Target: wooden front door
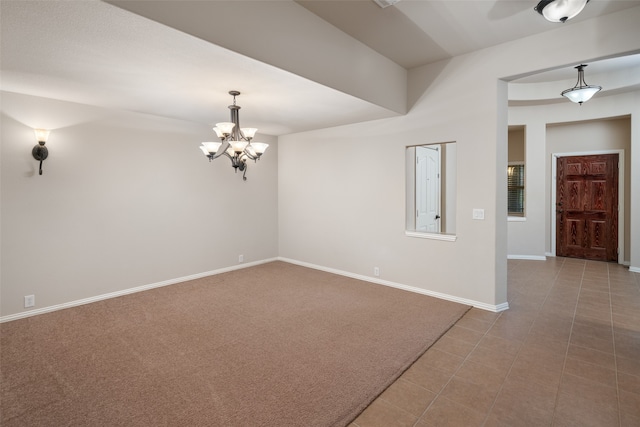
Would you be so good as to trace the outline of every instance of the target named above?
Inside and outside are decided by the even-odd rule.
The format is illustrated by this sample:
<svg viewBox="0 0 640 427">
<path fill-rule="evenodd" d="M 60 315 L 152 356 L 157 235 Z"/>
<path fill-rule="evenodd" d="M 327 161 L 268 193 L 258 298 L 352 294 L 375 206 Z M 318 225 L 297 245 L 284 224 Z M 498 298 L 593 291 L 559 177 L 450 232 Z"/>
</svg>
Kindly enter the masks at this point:
<svg viewBox="0 0 640 427">
<path fill-rule="evenodd" d="M 556 231 L 556 255 L 561 256 L 606 261 L 618 261 L 618 154 L 561 157 L 557 158 Z"/>
</svg>

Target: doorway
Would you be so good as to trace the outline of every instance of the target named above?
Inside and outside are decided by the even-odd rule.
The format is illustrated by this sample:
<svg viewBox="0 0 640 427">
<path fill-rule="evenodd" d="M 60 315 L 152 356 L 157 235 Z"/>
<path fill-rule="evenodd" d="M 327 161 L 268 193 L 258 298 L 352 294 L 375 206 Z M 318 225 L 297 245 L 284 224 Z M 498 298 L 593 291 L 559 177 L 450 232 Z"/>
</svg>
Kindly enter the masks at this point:
<svg viewBox="0 0 640 427">
<path fill-rule="evenodd" d="M 558 156 L 556 160 L 555 201 L 556 225 L 556 255 L 561 256 L 594 260 L 618 262 L 619 182 L 619 154 L 602 154 L 567 156 Z"/>
</svg>

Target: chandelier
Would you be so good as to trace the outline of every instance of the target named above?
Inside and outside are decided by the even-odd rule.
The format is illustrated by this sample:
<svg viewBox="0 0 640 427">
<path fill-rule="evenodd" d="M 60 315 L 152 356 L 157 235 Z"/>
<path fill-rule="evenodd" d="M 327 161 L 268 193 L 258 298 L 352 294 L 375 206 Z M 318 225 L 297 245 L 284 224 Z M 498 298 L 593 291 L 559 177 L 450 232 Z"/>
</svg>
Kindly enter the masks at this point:
<svg viewBox="0 0 640 427">
<path fill-rule="evenodd" d="M 592 98 L 592 97 L 603 88 L 601 86 L 587 85 L 584 79 L 584 68 L 588 65 L 582 64 L 575 67 L 578 71 L 578 80 L 576 84 L 573 88 L 567 89 L 561 92 L 561 95 L 564 96 L 573 102 L 582 105 L 582 103 L 587 101 Z"/>
<path fill-rule="evenodd" d="M 257 131 L 257 128 L 240 128 L 239 123 L 239 111 L 241 107 L 236 104 L 236 96 L 240 95 L 239 91 L 232 90 L 228 93 L 233 96 L 233 105 L 229 105 L 231 121 L 225 122 L 217 123 L 213 130 L 221 142 L 203 142 L 200 148 L 203 152 L 210 162 L 215 159 L 223 155 L 229 158 L 233 167 L 237 173 L 238 169 L 243 172 L 243 180 L 247 181 L 246 174 L 248 166 L 247 161 L 252 160 L 257 161 L 266 150 L 269 144 L 258 142 L 251 142 Z"/>
<path fill-rule="evenodd" d="M 590 0 L 542 0 L 533 8 L 550 22 L 559 22 L 563 23 L 579 14 Z"/>
</svg>

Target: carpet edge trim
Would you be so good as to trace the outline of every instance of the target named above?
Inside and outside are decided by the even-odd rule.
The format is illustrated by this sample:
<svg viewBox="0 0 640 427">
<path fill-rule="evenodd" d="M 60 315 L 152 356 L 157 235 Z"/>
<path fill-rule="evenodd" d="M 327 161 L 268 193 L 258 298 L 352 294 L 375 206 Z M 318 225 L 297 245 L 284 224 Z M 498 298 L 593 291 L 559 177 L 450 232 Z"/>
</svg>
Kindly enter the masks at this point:
<svg viewBox="0 0 640 427">
<path fill-rule="evenodd" d="M 462 312 L 457 318 L 453 319 L 447 327 L 429 344 L 425 346 L 423 350 L 419 351 L 417 355 L 403 367 L 399 369 L 397 375 L 393 376 L 390 382 L 384 386 L 380 392 L 363 407 L 358 410 L 355 416 L 353 416 L 350 422 L 345 425 L 348 425 L 353 422 L 377 399 L 392 385 L 431 348 L 437 343 L 439 339 L 443 337 L 461 318 L 473 308 L 467 305 L 467 309 Z"/>
</svg>

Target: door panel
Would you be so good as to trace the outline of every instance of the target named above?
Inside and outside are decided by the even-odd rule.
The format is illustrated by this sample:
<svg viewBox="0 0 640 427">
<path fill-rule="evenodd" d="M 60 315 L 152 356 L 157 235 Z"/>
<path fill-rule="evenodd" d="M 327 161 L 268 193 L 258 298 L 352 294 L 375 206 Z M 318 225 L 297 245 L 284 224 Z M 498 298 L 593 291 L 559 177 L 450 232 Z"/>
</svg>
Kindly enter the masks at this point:
<svg viewBox="0 0 640 427">
<path fill-rule="evenodd" d="M 607 261 L 617 261 L 618 237 L 617 225 L 618 205 L 618 154 L 563 157 L 557 159 L 557 186 L 556 203 L 557 220 L 556 255 Z"/>
<path fill-rule="evenodd" d="M 420 231 L 433 232 L 439 233 L 441 231 L 440 222 L 440 200 L 441 196 L 440 185 L 440 146 L 420 146 L 416 148 L 416 181 L 415 186 L 416 192 L 415 196 L 416 204 L 416 230 Z"/>
</svg>

